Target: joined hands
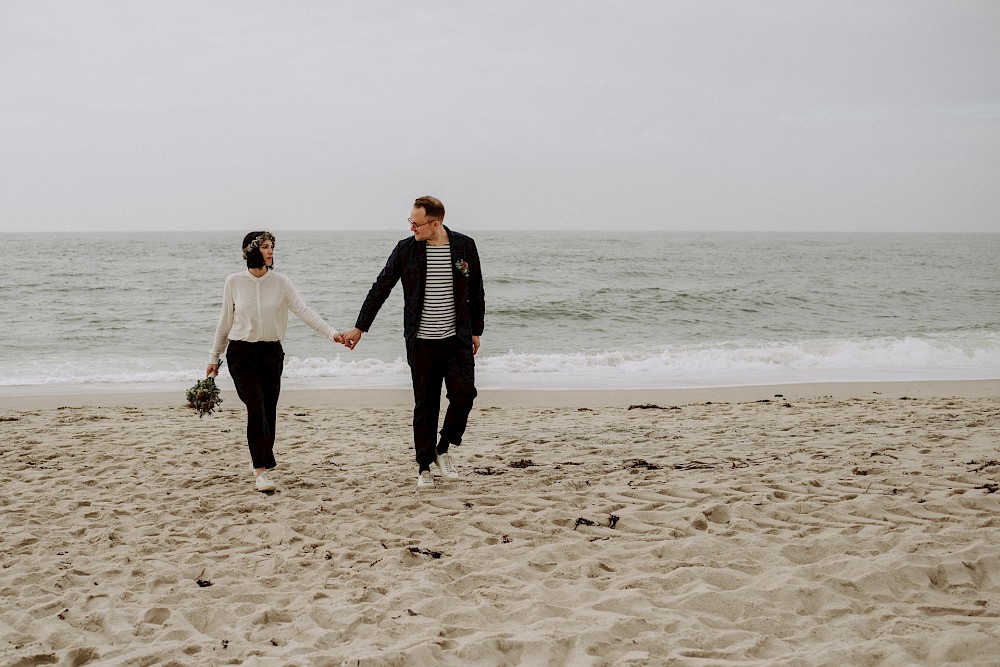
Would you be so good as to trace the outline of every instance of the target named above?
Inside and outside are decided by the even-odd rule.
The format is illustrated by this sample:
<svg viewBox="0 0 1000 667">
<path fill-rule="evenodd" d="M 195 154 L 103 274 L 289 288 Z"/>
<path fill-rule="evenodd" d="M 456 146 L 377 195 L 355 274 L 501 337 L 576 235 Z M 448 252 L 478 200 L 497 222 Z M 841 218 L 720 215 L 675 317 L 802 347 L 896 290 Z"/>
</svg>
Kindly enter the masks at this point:
<svg viewBox="0 0 1000 667">
<path fill-rule="evenodd" d="M 361 340 L 363 332 L 356 328 L 352 328 L 352 329 L 335 334 L 334 341 L 344 345 L 349 349 L 353 349 Z"/>
</svg>

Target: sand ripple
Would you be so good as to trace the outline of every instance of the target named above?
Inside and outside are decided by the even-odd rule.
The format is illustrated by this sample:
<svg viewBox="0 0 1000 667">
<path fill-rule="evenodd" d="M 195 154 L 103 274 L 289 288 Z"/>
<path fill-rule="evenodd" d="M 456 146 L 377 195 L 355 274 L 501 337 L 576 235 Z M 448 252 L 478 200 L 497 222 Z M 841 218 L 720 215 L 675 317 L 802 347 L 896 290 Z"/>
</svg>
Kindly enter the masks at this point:
<svg viewBox="0 0 1000 667">
<path fill-rule="evenodd" d="M 0 665 L 647 665 L 995 665 L 1000 652 L 1000 409 L 996 398 L 817 400 L 695 404 L 666 409 L 490 408 L 475 410 L 466 445 L 455 452 L 463 480 L 418 493 L 408 444 L 408 409 L 283 408 L 280 416 L 279 493 L 255 494 L 246 465 L 241 411 L 233 407 L 203 421 L 182 408 L 72 408 L 4 413 L 0 459 L 5 476 L 0 505 Z"/>
</svg>

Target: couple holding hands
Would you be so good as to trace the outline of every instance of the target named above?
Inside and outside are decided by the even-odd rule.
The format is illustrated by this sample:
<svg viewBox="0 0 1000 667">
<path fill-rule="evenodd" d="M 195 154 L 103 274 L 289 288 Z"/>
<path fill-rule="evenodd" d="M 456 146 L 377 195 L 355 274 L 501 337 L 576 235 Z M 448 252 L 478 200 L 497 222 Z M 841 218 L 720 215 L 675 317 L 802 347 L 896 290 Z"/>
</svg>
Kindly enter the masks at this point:
<svg viewBox="0 0 1000 667">
<path fill-rule="evenodd" d="M 444 227 L 445 208 L 438 198 L 426 196 L 415 199 L 408 221 L 412 235 L 398 242 L 363 303 L 354 328 L 338 333 L 303 301 L 288 277 L 273 270 L 275 237 L 267 231 L 249 233 L 241 246 L 248 270 L 229 275 L 225 284 L 222 308 L 206 375 L 216 375 L 224 352 L 238 395 L 247 408 L 247 438 L 257 491 L 272 492 L 277 488 L 269 471 L 277 466 L 273 451 L 277 409 L 284 354 L 282 345 L 289 310 L 323 336 L 353 349 L 369 329 L 395 285 L 401 280 L 404 288 L 404 335 L 414 394 L 413 435 L 417 466 L 417 486 L 433 487 L 432 463 L 438 467 L 444 480 L 460 477 L 450 455 L 450 445 L 460 445 L 477 391 L 474 385 L 474 359 L 484 327 L 485 300 L 480 262 L 474 239 Z M 437 430 L 442 382 L 447 390 L 448 405 L 441 429 Z"/>
</svg>

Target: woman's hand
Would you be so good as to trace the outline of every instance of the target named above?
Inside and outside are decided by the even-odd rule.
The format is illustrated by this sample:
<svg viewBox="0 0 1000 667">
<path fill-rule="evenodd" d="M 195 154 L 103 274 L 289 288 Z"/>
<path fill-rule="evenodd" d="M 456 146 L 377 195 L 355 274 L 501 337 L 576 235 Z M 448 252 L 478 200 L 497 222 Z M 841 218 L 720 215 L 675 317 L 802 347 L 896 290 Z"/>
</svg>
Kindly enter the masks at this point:
<svg viewBox="0 0 1000 667">
<path fill-rule="evenodd" d="M 206 369 L 206 377 L 213 377 L 218 375 L 219 369 L 219 364 L 209 364 Z"/>
</svg>

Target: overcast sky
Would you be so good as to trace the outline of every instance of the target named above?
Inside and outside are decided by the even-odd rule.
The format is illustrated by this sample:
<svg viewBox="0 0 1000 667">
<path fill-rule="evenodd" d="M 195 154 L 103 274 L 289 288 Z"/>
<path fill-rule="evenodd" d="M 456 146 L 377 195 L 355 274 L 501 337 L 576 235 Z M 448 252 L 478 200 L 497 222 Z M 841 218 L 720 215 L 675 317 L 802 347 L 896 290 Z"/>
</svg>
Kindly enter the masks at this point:
<svg viewBox="0 0 1000 667">
<path fill-rule="evenodd" d="M 773 2 L 531 0 L 382 2 L 290 1 L 78 1 L 1 0 L 0 5 L 0 231 L 328 229 L 405 229 L 414 197 L 432 193 L 446 202 L 449 224 L 458 229 L 542 229 L 1000 231 L 1000 4 L 997 0 Z"/>
</svg>

